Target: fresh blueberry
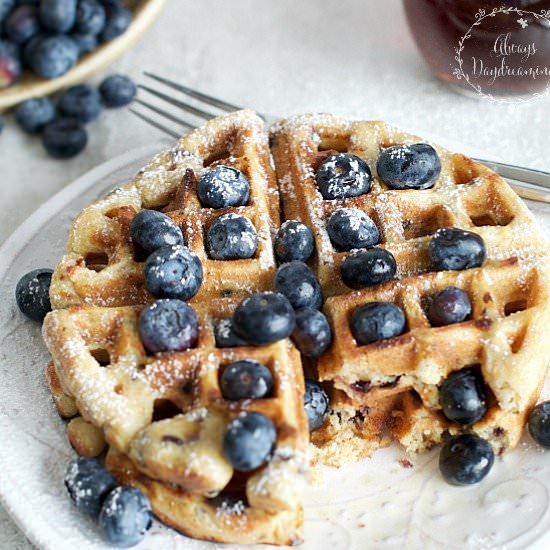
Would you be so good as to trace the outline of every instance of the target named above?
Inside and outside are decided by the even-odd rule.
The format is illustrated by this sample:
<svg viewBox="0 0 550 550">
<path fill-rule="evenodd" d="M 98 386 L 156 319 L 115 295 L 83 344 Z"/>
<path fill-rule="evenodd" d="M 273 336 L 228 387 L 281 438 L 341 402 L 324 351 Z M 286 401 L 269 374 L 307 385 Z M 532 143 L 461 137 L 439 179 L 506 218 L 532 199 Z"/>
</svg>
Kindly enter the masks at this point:
<svg viewBox="0 0 550 550">
<path fill-rule="evenodd" d="M 51 79 L 61 76 L 74 66 L 78 59 L 79 53 L 78 45 L 67 35 L 63 35 L 43 36 L 39 35 L 36 40 L 31 40 L 27 45 L 25 55 L 33 71 L 38 75 L 44 78 Z"/>
<path fill-rule="evenodd" d="M 423 143 L 393 146 L 382 150 L 377 160 L 377 172 L 380 179 L 393 189 L 426 189 L 432 187 L 439 176 L 441 171 L 441 163 L 436 150 L 430 145 Z"/>
<path fill-rule="evenodd" d="M 210 258 L 217 260 L 230 260 L 251 258 L 255 254 L 258 241 L 258 237 L 254 226 L 246 216 L 229 213 L 221 216 L 214 221 L 207 230 L 207 248 Z"/>
<path fill-rule="evenodd" d="M 36 7 L 28 5 L 23 5 L 17 7 L 7 18 L 4 24 L 4 31 L 8 39 L 12 42 L 18 44 L 22 44 L 26 42 L 40 31 L 40 23 L 38 17 L 38 12 Z"/>
<path fill-rule="evenodd" d="M 262 345 L 274 342 L 290 336 L 295 326 L 295 316 L 292 306 L 286 297 L 281 294 L 272 292 L 260 292 L 251 295 L 243 300 L 236 309 L 233 319 L 233 327 L 236 333 L 252 345 Z"/>
<path fill-rule="evenodd" d="M 307 357 L 318 357 L 329 347 L 332 341 L 332 335 L 329 323 L 323 313 L 307 306 L 296 311 L 296 326 L 292 334 L 292 339 L 296 346 L 302 354 Z"/>
<path fill-rule="evenodd" d="M 441 385 L 439 389 L 439 402 L 441 406 L 443 414 L 450 420 L 465 425 L 469 425 L 474 423 L 483 418 L 487 411 L 486 401 L 487 397 L 482 377 L 476 369 L 470 368 L 464 368 L 460 370 L 452 372 Z"/>
<path fill-rule="evenodd" d="M 351 319 L 351 328 L 353 336 L 359 345 L 369 344 L 380 340 L 387 339 L 397 336 L 403 333 L 405 329 L 406 321 L 405 315 L 401 307 L 396 304 L 384 302 L 371 302 L 357 308 L 353 313 Z"/>
<path fill-rule="evenodd" d="M 58 109 L 64 116 L 76 119 L 82 123 L 87 123 L 98 117 L 102 107 L 100 94 L 96 89 L 88 85 L 82 84 L 67 88 L 61 95 L 58 101 Z"/>
<path fill-rule="evenodd" d="M 42 135 L 42 143 L 49 155 L 55 158 L 64 159 L 73 157 L 80 153 L 86 146 L 88 138 L 87 133 L 83 125 L 76 120 L 71 118 L 57 118 L 45 126 Z"/>
<path fill-rule="evenodd" d="M 124 33 L 127 29 L 132 19 L 132 14 L 130 10 L 120 5 L 116 5 L 112 5 L 106 6 L 106 19 L 104 28 L 100 36 L 102 41 L 110 41 Z"/>
<path fill-rule="evenodd" d="M 372 177 L 370 169 L 367 163 L 362 159 L 355 155 L 346 153 L 337 153 L 327 158 L 318 168 L 316 174 L 316 183 L 324 199 L 329 200 L 360 196 L 370 191 L 372 183 Z"/>
<path fill-rule="evenodd" d="M 153 210 L 143 209 L 133 218 L 130 227 L 130 234 L 133 242 L 149 253 L 165 246 L 183 245 L 184 241 L 181 230 L 175 222 L 170 217 L 163 213 Z"/>
<path fill-rule="evenodd" d="M 137 92 L 136 84 L 131 79 L 126 76 L 117 74 L 108 77 L 100 84 L 99 89 L 104 105 L 109 108 L 122 107 L 132 102 Z"/>
<path fill-rule="evenodd" d="M 471 304 L 468 295 L 462 290 L 456 287 L 452 286 L 444 289 L 434 296 L 433 300 L 428 309 L 428 319 L 433 326 L 443 326 L 464 321 L 471 314 Z"/>
<path fill-rule="evenodd" d="M 79 50 L 79 55 L 81 56 L 87 53 L 94 51 L 98 45 L 98 41 L 96 36 L 91 34 L 77 33 L 71 33 L 70 38 L 74 41 L 77 46 Z"/>
<path fill-rule="evenodd" d="M 372 246 L 378 243 L 380 239 L 380 235 L 377 227 L 371 218 L 361 210 L 353 208 L 339 208 L 332 213 L 327 223 L 327 231 L 332 242 L 335 246 L 342 250 L 348 250 Z"/>
<path fill-rule="evenodd" d="M 228 400 L 259 399 L 264 398 L 270 395 L 273 389 L 273 376 L 270 370 L 264 365 L 254 360 L 241 360 L 230 364 L 224 369 L 220 379 L 220 385 L 223 397 Z"/>
<path fill-rule="evenodd" d="M 458 486 L 474 484 L 479 482 L 488 474 L 494 463 L 494 453 L 492 448 L 488 442 L 476 435 L 470 434 L 465 434 L 453 437 L 445 443 L 440 453 L 439 464 L 440 471 L 443 477 L 449 484 Z"/>
<path fill-rule="evenodd" d="M 198 291 L 202 283 L 203 273 L 201 262 L 196 254 L 186 247 L 179 245 L 174 246 L 165 246 L 156 250 L 148 257 L 144 267 L 145 286 L 150 293 L 157 298 L 176 298 L 182 300 L 190 300 Z"/>
<path fill-rule="evenodd" d="M 550 401 L 546 401 L 541 403 L 540 403 L 533 408 L 529 415 L 528 422 L 528 427 L 531 437 L 540 445 L 545 448 L 550 449 Z"/>
<path fill-rule="evenodd" d="M 105 540 L 111 545 L 121 548 L 127 548 L 139 544 L 145 536 L 146 531 L 150 529 L 153 519 L 151 506 L 146 496 L 137 487 L 121 486 L 112 490 L 107 496 L 104 502 L 99 515 L 99 525 Z"/>
<path fill-rule="evenodd" d="M 475 233 L 452 227 L 439 229 L 432 237 L 429 244 L 429 253 L 432 263 L 437 270 L 463 270 L 478 267 L 482 265 L 486 256 L 486 248 L 483 239 Z"/>
<path fill-rule="evenodd" d="M 305 382 L 304 407 L 306 415 L 308 419 L 309 429 L 310 432 L 315 430 L 321 427 L 328 412 L 329 403 L 329 399 L 324 389 L 316 382 L 312 380 L 306 379 Z"/>
<path fill-rule="evenodd" d="M 221 165 L 206 171 L 199 180 L 197 187 L 197 193 L 201 202 L 204 207 L 219 208 L 242 206 L 247 204 L 249 197 L 249 183 L 245 175 L 239 169 Z"/>
<path fill-rule="evenodd" d="M 281 262 L 289 262 L 295 260 L 304 262 L 308 260 L 313 252 L 314 246 L 314 240 L 311 230 L 303 223 L 293 220 L 289 220 L 282 224 L 277 234 L 274 246 L 276 255 Z"/>
<path fill-rule="evenodd" d="M 139 323 L 139 331 L 142 342 L 148 351 L 154 353 L 170 351 L 182 351 L 190 348 L 195 345 L 198 337 L 198 324 L 196 315 L 193 309 L 186 303 L 175 299 L 162 299 L 147 307 L 141 312 Z"/>
<path fill-rule="evenodd" d="M 45 125 L 51 122 L 56 117 L 56 110 L 52 101 L 48 98 L 34 98 L 23 102 L 15 109 L 15 119 L 19 126 L 26 132 L 30 134 L 35 134 L 39 133 L 44 129 Z"/>
<path fill-rule="evenodd" d="M 96 0 L 79 0 L 77 6 L 75 21 L 75 26 L 74 30 L 77 32 L 86 34 L 97 35 L 103 31 L 106 19 L 105 8 Z"/>
<path fill-rule="evenodd" d="M 256 469 L 268 460 L 276 441 L 276 430 L 272 421 L 265 415 L 254 412 L 242 412 L 229 423 L 226 429 L 223 446 L 226 455 L 236 471 L 247 472 Z"/>
<path fill-rule="evenodd" d="M 112 475 L 104 469 L 100 462 L 95 458 L 78 457 L 74 459 L 69 463 L 64 480 L 65 485 L 73 502 L 79 511 L 89 514 L 95 517 L 99 515 L 102 504 L 106 497 L 115 488 L 116 483 Z"/>
<path fill-rule="evenodd" d="M 9 87 L 19 79 L 22 70 L 18 48 L 13 44 L 6 41 L 0 40 L 0 89 Z"/>
<path fill-rule="evenodd" d="M 41 322 L 49 311 L 51 311 L 49 292 L 53 271 L 50 269 L 36 269 L 24 275 L 17 283 L 15 293 L 17 305 L 22 313 L 32 320 Z"/>
<path fill-rule="evenodd" d="M 295 309 L 306 307 L 319 308 L 322 303 L 322 293 L 320 285 L 312 271 L 305 263 L 297 261 L 292 261 L 281 265 L 276 272 L 274 279 L 274 290 L 284 295 L 289 301 Z"/>
<path fill-rule="evenodd" d="M 70 31 L 74 25 L 76 16 L 77 0 L 41 0 L 40 5 L 40 21 L 45 28 L 53 32 L 60 33 L 66 33 Z"/>
<path fill-rule="evenodd" d="M 14 8 L 16 4 L 16 0 L 0 0 L 0 22 L 2 22 Z"/>
<path fill-rule="evenodd" d="M 246 341 L 237 335 L 233 328 L 233 323 L 231 318 L 227 318 L 219 321 L 214 328 L 214 334 L 217 348 L 239 347 L 249 345 Z"/>
<path fill-rule="evenodd" d="M 357 289 L 368 287 L 381 284 L 393 279 L 396 273 L 397 267 L 395 259 L 391 253 L 387 250 L 375 247 L 367 250 L 362 250 L 350 255 L 342 262 L 340 270 L 343 282 L 350 288 Z"/>
</svg>

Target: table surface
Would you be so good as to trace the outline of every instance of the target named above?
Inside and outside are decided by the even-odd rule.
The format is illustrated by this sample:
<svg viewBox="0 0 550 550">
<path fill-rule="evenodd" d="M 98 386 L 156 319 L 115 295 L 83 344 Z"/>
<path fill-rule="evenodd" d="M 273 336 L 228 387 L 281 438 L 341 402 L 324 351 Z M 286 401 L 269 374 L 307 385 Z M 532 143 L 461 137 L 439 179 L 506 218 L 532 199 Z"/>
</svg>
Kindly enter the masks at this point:
<svg viewBox="0 0 550 550">
<path fill-rule="evenodd" d="M 360 119 L 384 119 L 425 136 L 442 136 L 468 145 L 469 151 L 479 149 L 493 158 L 550 171 L 548 147 L 550 96 L 520 105 L 511 105 L 458 95 L 434 79 L 417 53 L 407 27 L 400 1 L 366 2 L 359 0 L 264 0 L 260 3 L 254 0 L 172 0 L 156 23 L 139 44 L 112 67 L 111 72 L 121 72 L 145 83 L 142 71 L 156 72 L 236 104 L 251 107 L 261 112 L 281 114 L 322 111 Z M 3 207 L 0 222 L 0 243 L 43 202 L 54 193 L 95 166 L 128 150 L 158 139 L 162 135 L 124 109 L 105 112 L 89 126 L 89 143 L 85 152 L 73 160 L 57 161 L 48 158 L 38 139 L 26 136 L 15 128 L 10 115 L 0 140 L 0 203 Z M 6 514 L 0 508 L 0 548 L 27 549 L 32 547 Z"/>
</svg>

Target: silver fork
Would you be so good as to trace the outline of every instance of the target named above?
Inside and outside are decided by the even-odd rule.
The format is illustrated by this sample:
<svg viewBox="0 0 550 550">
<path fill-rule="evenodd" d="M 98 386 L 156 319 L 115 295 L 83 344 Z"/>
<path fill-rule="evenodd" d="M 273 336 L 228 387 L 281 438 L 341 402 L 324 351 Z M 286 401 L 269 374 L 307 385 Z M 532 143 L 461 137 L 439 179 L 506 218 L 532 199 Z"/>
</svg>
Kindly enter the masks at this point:
<svg viewBox="0 0 550 550">
<path fill-rule="evenodd" d="M 144 72 L 145 76 L 184 96 L 191 98 L 201 106 L 195 106 L 175 97 L 171 94 L 161 91 L 146 85 L 137 85 L 140 89 L 154 96 L 160 100 L 192 116 L 191 122 L 138 97 L 135 102 L 159 117 L 157 120 L 131 107 L 130 111 L 141 119 L 170 137 L 177 139 L 182 135 L 182 131 L 177 131 L 164 124 L 162 119 L 173 123 L 186 130 L 192 130 L 204 122 L 222 114 L 242 109 L 238 106 L 216 98 L 149 72 Z M 489 160 L 473 158 L 477 161 L 482 163 L 497 172 L 506 179 L 519 196 L 536 201 L 550 203 L 550 173 L 546 172 Z M 270 124 L 276 121 L 278 117 L 259 113 L 266 123 Z M 219 113 L 214 113 L 204 110 L 205 105 L 216 109 Z M 196 119 L 197 123 L 192 122 Z"/>
</svg>

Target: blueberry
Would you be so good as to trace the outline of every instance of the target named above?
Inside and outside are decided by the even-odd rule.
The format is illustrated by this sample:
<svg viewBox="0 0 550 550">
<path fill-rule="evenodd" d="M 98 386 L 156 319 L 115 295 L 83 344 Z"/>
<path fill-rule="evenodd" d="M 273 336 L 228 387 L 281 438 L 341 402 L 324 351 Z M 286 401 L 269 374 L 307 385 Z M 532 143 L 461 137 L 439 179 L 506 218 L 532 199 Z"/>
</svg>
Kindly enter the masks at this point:
<svg viewBox="0 0 550 550">
<path fill-rule="evenodd" d="M 251 295 L 243 300 L 236 309 L 233 319 L 233 327 L 236 333 L 252 345 L 261 345 L 268 344 L 287 337 L 292 333 L 295 325 L 295 316 L 292 306 L 286 297 L 281 294 L 270 292 L 260 292 Z"/>
<path fill-rule="evenodd" d="M 316 382 L 312 380 L 306 379 L 305 382 L 304 407 L 306 415 L 308 419 L 309 429 L 310 432 L 315 430 L 321 427 L 328 412 L 329 403 L 329 399 L 324 389 Z"/>
<path fill-rule="evenodd" d="M 38 18 L 37 8 L 29 5 L 23 5 L 16 8 L 7 18 L 4 24 L 4 31 L 8 39 L 12 42 L 18 44 L 22 44 L 26 42 L 40 31 L 40 24 Z"/>
<path fill-rule="evenodd" d="M 79 33 L 71 33 L 70 38 L 74 41 L 78 48 L 80 56 L 91 52 L 96 49 L 98 45 L 98 41 L 96 36 L 91 34 Z"/>
<path fill-rule="evenodd" d="M 308 260 L 313 252 L 314 246 L 314 240 L 311 230 L 303 223 L 293 220 L 289 220 L 282 224 L 277 234 L 274 246 L 277 257 L 281 262 L 289 262 L 295 260 L 304 262 Z"/>
<path fill-rule="evenodd" d="M 139 544 L 145 536 L 146 531 L 150 529 L 153 519 L 151 506 L 146 496 L 137 488 L 126 486 L 120 486 L 112 490 L 106 498 L 99 514 L 99 525 L 105 540 L 111 545 L 121 548 L 127 548 Z"/>
<path fill-rule="evenodd" d="M 62 33 L 66 33 L 71 30 L 75 22 L 76 14 L 77 0 L 41 0 L 40 5 L 40 21 L 45 28 L 53 32 Z"/>
<path fill-rule="evenodd" d="M 96 89 L 88 85 L 82 84 L 68 88 L 64 91 L 59 98 L 58 103 L 58 108 L 61 113 L 67 117 L 73 118 L 82 123 L 86 123 L 96 119 L 102 109 L 100 94 Z"/>
<path fill-rule="evenodd" d="M 182 351 L 190 348 L 195 345 L 198 337 L 198 324 L 196 315 L 193 309 L 183 301 L 172 299 L 162 299 L 145 308 L 141 313 L 139 321 L 139 331 L 142 342 L 149 352 L 156 353 L 170 351 Z"/>
<path fill-rule="evenodd" d="M 42 135 L 42 143 L 49 155 L 55 158 L 64 159 L 73 157 L 80 153 L 86 146 L 88 138 L 87 133 L 83 125 L 76 120 L 71 118 L 57 118 L 45 126 Z"/>
<path fill-rule="evenodd" d="M 201 177 L 197 186 L 197 193 L 203 206 L 217 209 L 219 208 L 243 206 L 247 204 L 249 197 L 249 183 L 245 175 L 239 169 L 221 165 L 206 171 Z"/>
<path fill-rule="evenodd" d="M 474 423 L 483 418 L 487 411 L 486 401 L 487 397 L 482 377 L 476 369 L 470 368 L 464 368 L 460 370 L 452 372 L 441 385 L 439 389 L 439 402 L 441 406 L 443 414 L 450 420 L 465 425 L 469 425 Z"/>
<path fill-rule="evenodd" d="M 81 33 L 95 35 L 99 34 L 104 28 L 106 19 L 105 8 L 96 0 L 78 0 L 75 21 L 75 31 Z"/>
<path fill-rule="evenodd" d="M 439 229 L 432 237 L 429 244 L 429 253 L 433 266 L 439 270 L 461 270 L 478 267 L 482 265 L 486 256 L 486 249 L 483 239 L 477 234 L 457 228 L 451 227 Z"/>
<path fill-rule="evenodd" d="M 394 337 L 403 333 L 405 329 L 406 321 L 405 315 L 402 309 L 396 304 L 384 302 L 371 302 L 357 308 L 353 313 L 351 319 L 351 328 L 353 336 L 359 345 L 369 344 L 377 341 Z"/>
<path fill-rule="evenodd" d="M 370 191 L 372 183 L 372 177 L 370 169 L 367 163 L 362 159 L 355 155 L 347 153 L 338 153 L 327 158 L 318 168 L 316 174 L 316 182 L 323 198 L 329 200 L 360 196 Z"/>
<path fill-rule="evenodd" d="M 0 0 L 0 22 L 2 22 L 8 15 L 12 10 L 16 4 L 15 0 Z"/>
<path fill-rule="evenodd" d="M 168 245 L 182 245 L 184 241 L 181 230 L 175 222 L 168 215 L 153 210 L 143 209 L 134 217 L 130 225 L 130 234 L 133 242 L 149 253 Z"/>
<path fill-rule="evenodd" d="M 395 276 L 397 267 L 395 259 L 389 251 L 379 248 L 372 248 L 367 250 L 362 250 L 350 255 L 342 262 L 340 270 L 343 282 L 350 288 L 357 289 L 381 284 L 391 280 Z"/>
<path fill-rule="evenodd" d="M 25 274 L 17 283 L 15 293 L 17 304 L 21 312 L 30 319 L 41 322 L 49 311 L 51 311 L 49 292 L 53 271 L 50 269 L 36 269 Z"/>
<path fill-rule="evenodd" d="M 318 357 L 329 347 L 332 341 L 332 335 L 329 323 L 323 313 L 313 308 L 305 307 L 296 311 L 296 326 L 292 334 L 292 339 L 296 346 L 302 354 L 307 357 Z"/>
<path fill-rule="evenodd" d="M 246 472 L 256 469 L 268 460 L 276 441 L 276 430 L 272 421 L 264 415 L 256 412 L 242 412 L 229 423 L 226 429 L 223 445 L 226 456 L 237 471 Z"/>
<path fill-rule="evenodd" d="M 377 172 L 380 179 L 390 187 L 394 189 L 426 189 L 432 187 L 439 176 L 441 171 L 441 163 L 436 150 L 430 145 L 423 143 L 393 146 L 382 150 L 377 161 Z"/>
<path fill-rule="evenodd" d="M 217 347 L 221 348 L 238 347 L 249 345 L 246 341 L 237 335 L 233 328 L 233 324 L 232 319 L 228 318 L 219 321 L 214 328 L 214 334 Z"/>
<path fill-rule="evenodd" d="M 220 385 L 223 397 L 228 400 L 258 399 L 268 397 L 271 393 L 273 389 L 273 376 L 270 370 L 264 365 L 254 360 L 241 360 L 230 364 L 224 369 L 220 379 Z"/>
<path fill-rule="evenodd" d="M 13 44 L 6 41 L 0 40 L 0 89 L 8 87 L 15 83 L 20 77 L 22 69 L 17 47 Z"/>
<path fill-rule="evenodd" d="M 463 434 L 452 438 L 446 442 L 441 451 L 439 461 L 439 466 L 442 476 L 449 484 L 458 486 L 474 484 L 479 482 L 488 474 L 494 463 L 494 454 L 493 450 L 488 442 L 476 435 L 470 434 Z"/>
<path fill-rule="evenodd" d="M 127 29 L 131 21 L 132 15 L 131 11 L 120 5 L 112 5 L 106 6 L 106 17 L 105 26 L 100 35 L 102 41 L 110 41 L 124 33 Z"/>
<path fill-rule="evenodd" d="M 28 49 L 25 54 L 32 69 L 36 74 L 44 78 L 51 79 L 61 76 L 74 66 L 78 59 L 79 53 L 78 47 L 74 41 L 66 35 L 55 35 L 51 36 L 38 36 L 36 41 L 33 40 L 29 42 Z"/>
<path fill-rule="evenodd" d="M 104 105 L 109 108 L 114 108 L 124 106 L 132 102 L 137 92 L 136 86 L 132 80 L 126 76 L 117 74 L 108 77 L 100 84 L 99 89 Z"/>
<path fill-rule="evenodd" d="M 332 242 L 335 246 L 342 250 L 348 250 L 372 246 L 378 243 L 380 239 L 380 235 L 377 227 L 370 217 L 362 211 L 354 208 L 339 208 L 332 213 L 327 223 L 327 231 Z"/>
<path fill-rule="evenodd" d="M 144 266 L 145 286 L 150 293 L 157 298 L 176 298 L 182 300 L 190 300 L 198 291 L 202 283 L 203 273 L 201 262 L 196 254 L 184 246 L 177 245 L 175 246 L 166 246 L 156 250 L 149 256 Z"/>
<path fill-rule="evenodd" d="M 99 515 L 102 504 L 107 496 L 115 487 L 116 483 L 112 475 L 104 469 L 100 462 L 95 458 L 78 457 L 72 460 L 68 465 L 64 480 L 65 485 L 73 502 L 79 511 L 89 514 L 95 517 Z"/>
<path fill-rule="evenodd" d="M 229 213 L 221 216 L 214 221 L 208 229 L 206 238 L 208 254 L 212 259 L 219 260 L 230 260 L 251 258 L 255 254 L 257 246 L 258 238 L 254 225 L 245 216 Z"/>
<path fill-rule="evenodd" d="M 305 263 L 297 261 L 292 261 L 281 265 L 276 272 L 274 279 L 274 290 L 284 295 L 295 309 L 306 307 L 319 308 L 322 303 L 322 293 L 320 285 L 312 271 Z"/>
<path fill-rule="evenodd" d="M 550 449 L 550 401 L 545 401 L 535 406 L 530 413 L 528 419 L 528 427 L 530 435 L 538 444 L 545 448 Z"/>
<path fill-rule="evenodd" d="M 443 326 L 464 321 L 471 314 L 471 304 L 467 294 L 462 290 L 456 287 L 452 286 L 446 288 L 435 295 L 431 304 L 428 310 L 428 318 L 432 326 Z"/>
<path fill-rule="evenodd" d="M 45 125 L 51 122 L 56 117 L 56 110 L 52 101 L 48 98 L 34 98 L 23 102 L 15 109 L 15 119 L 19 126 L 26 132 L 30 134 L 35 134 L 39 133 L 44 129 Z"/>
</svg>

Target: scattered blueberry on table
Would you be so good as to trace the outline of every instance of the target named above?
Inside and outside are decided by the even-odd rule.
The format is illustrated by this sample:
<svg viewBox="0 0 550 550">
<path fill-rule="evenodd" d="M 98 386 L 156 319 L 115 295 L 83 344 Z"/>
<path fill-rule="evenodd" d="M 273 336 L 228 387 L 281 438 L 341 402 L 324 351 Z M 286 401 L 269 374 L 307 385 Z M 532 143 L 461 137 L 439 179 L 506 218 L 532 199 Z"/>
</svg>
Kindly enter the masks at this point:
<svg viewBox="0 0 550 550">
<path fill-rule="evenodd" d="M 234 362 L 228 365 L 224 368 L 220 378 L 220 387 L 224 398 L 230 400 L 257 399 L 268 397 L 271 393 L 273 389 L 273 376 L 270 370 L 264 365 L 254 360 L 246 359 Z"/>
<path fill-rule="evenodd" d="M 124 106 L 132 102 L 137 92 L 137 88 L 134 82 L 126 76 L 117 74 L 108 77 L 103 80 L 99 87 L 99 91 L 101 95 L 104 106 L 108 108 L 116 108 Z"/>
<path fill-rule="evenodd" d="M 315 430 L 321 427 L 327 415 L 329 406 L 329 398 L 325 391 L 320 384 L 310 379 L 305 379 L 304 408 L 308 422 L 310 432 Z"/>
<path fill-rule="evenodd" d="M 55 119 L 45 126 L 41 136 L 43 145 L 50 156 L 59 159 L 65 159 L 73 157 L 80 153 L 86 146 L 88 139 L 88 135 L 83 125 L 74 118 L 69 118 L 61 117 Z"/>
<path fill-rule="evenodd" d="M 22 313 L 29 318 L 40 323 L 51 309 L 49 294 L 49 290 L 53 273 L 52 269 L 36 269 L 25 274 L 17 283 L 15 293 L 17 305 Z"/>
<path fill-rule="evenodd" d="M 48 98 L 43 97 L 26 100 L 19 104 L 14 113 L 15 120 L 20 127 L 26 132 L 30 134 L 39 134 L 45 127 L 49 123 L 53 121 L 56 116 L 56 108 L 53 102 Z"/>
<path fill-rule="evenodd" d="M 69 88 L 62 92 L 58 100 L 57 105 L 58 110 L 65 116 L 75 119 L 82 123 L 87 123 L 97 118 L 102 109 L 100 92 L 97 89 L 89 85 L 81 84 Z"/>
</svg>

